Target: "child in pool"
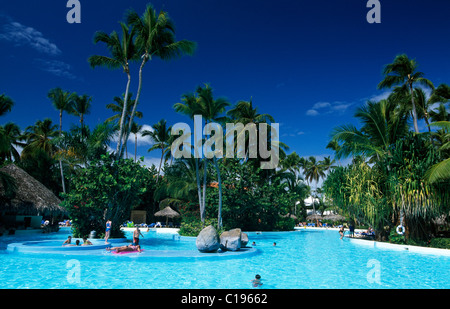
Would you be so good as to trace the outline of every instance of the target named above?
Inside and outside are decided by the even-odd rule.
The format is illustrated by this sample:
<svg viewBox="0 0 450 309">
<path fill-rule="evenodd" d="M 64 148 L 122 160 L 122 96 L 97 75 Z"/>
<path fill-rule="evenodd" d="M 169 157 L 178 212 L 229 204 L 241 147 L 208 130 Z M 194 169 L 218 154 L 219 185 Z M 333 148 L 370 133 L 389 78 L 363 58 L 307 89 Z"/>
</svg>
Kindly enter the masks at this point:
<svg viewBox="0 0 450 309">
<path fill-rule="evenodd" d="M 261 281 L 261 277 L 258 273 L 255 277 L 255 279 L 250 282 L 252 282 L 252 286 L 255 287 L 260 287 L 263 283 Z"/>
</svg>

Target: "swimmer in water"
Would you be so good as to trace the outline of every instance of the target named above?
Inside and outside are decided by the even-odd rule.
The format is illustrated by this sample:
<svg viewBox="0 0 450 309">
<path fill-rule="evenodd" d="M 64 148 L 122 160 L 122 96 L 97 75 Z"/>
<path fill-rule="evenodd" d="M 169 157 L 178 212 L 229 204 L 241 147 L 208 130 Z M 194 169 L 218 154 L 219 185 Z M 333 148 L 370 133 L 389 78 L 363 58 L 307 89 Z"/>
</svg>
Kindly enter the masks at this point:
<svg viewBox="0 0 450 309">
<path fill-rule="evenodd" d="M 261 277 L 258 273 L 255 277 L 255 279 L 250 282 L 252 282 L 252 286 L 255 287 L 260 287 L 263 283 L 261 281 Z"/>
</svg>

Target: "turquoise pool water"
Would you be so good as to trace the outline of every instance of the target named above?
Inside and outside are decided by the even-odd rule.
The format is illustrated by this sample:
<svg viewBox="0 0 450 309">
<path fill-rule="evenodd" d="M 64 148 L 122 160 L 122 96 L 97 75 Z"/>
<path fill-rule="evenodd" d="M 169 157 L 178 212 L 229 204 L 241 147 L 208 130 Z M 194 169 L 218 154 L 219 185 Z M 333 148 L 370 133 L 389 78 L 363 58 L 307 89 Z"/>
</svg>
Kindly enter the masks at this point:
<svg viewBox="0 0 450 309">
<path fill-rule="evenodd" d="M 0 288 L 6 289 L 93 288 L 105 288 L 200 289 L 204 288 L 215 289 L 252 289 L 251 281 L 257 273 L 261 275 L 263 284 L 262 288 L 280 289 L 317 288 L 391 288 L 395 289 L 422 288 L 450 289 L 450 257 L 391 250 L 370 248 L 353 243 L 346 239 L 340 240 L 337 231 L 321 231 L 304 230 L 293 232 L 277 232 L 249 233 L 250 244 L 254 241 L 256 246 L 240 253 L 199 254 L 195 246 L 195 239 L 145 232 L 141 242 L 144 252 L 140 254 L 117 255 L 108 253 L 103 249 L 64 253 L 66 252 L 49 253 L 11 252 L 6 250 L 7 244 L 30 241 L 48 241 L 49 245 L 59 245 L 68 235 L 65 230 L 52 235 L 0 237 Z M 131 234 L 127 234 L 127 238 L 131 238 Z"/>
</svg>

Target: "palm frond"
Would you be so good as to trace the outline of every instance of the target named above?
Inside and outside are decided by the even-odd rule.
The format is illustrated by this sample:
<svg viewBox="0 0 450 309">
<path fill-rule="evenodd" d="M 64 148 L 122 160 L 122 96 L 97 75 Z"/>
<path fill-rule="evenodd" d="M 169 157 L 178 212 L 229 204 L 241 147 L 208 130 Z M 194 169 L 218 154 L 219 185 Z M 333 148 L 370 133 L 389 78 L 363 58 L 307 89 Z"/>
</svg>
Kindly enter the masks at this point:
<svg viewBox="0 0 450 309">
<path fill-rule="evenodd" d="M 429 181 L 431 183 L 438 182 L 438 181 L 450 179 L 450 158 L 447 159 L 442 161 L 434 165 L 427 171 L 425 175 L 425 179 Z"/>
</svg>

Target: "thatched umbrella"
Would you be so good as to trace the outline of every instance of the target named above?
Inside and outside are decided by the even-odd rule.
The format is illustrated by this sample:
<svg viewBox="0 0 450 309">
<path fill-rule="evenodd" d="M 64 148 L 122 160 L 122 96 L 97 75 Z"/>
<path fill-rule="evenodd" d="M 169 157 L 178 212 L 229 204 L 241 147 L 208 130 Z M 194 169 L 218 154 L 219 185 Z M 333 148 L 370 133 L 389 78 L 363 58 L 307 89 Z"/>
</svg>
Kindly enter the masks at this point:
<svg viewBox="0 0 450 309">
<path fill-rule="evenodd" d="M 325 215 L 323 216 L 318 214 L 314 214 L 306 217 L 307 220 L 324 220 L 337 221 L 341 221 L 346 219 L 346 218 L 338 214 Z"/>
<path fill-rule="evenodd" d="M 20 168 L 13 164 L 10 164 L 0 169 L 0 171 L 10 176 L 15 180 L 16 186 L 16 192 L 14 197 L 10 198 L 5 197 L 5 190 L 0 182 L 0 212 L 6 212 L 13 213 L 17 215 L 62 215 L 66 213 L 66 209 L 60 206 L 61 200 L 56 197 L 57 196 L 41 183 Z"/>
<path fill-rule="evenodd" d="M 310 215 L 305 218 L 308 220 L 322 220 L 324 217 L 318 214 L 312 214 L 314 215 Z"/>
<path fill-rule="evenodd" d="M 287 214 L 285 215 L 281 215 L 281 217 L 286 218 L 291 218 L 296 220 L 297 218 L 298 217 L 293 214 Z"/>
<path fill-rule="evenodd" d="M 343 216 L 338 214 L 331 214 L 333 215 L 328 215 L 324 216 L 325 221 L 326 220 L 335 221 L 341 221 L 346 220 L 346 217 Z"/>
<path fill-rule="evenodd" d="M 168 206 L 162 210 L 159 211 L 154 214 L 156 216 L 162 217 L 166 217 L 166 227 L 168 224 L 168 218 L 172 218 L 179 217 L 180 215 L 179 213 L 175 211 L 169 206 Z"/>
</svg>

